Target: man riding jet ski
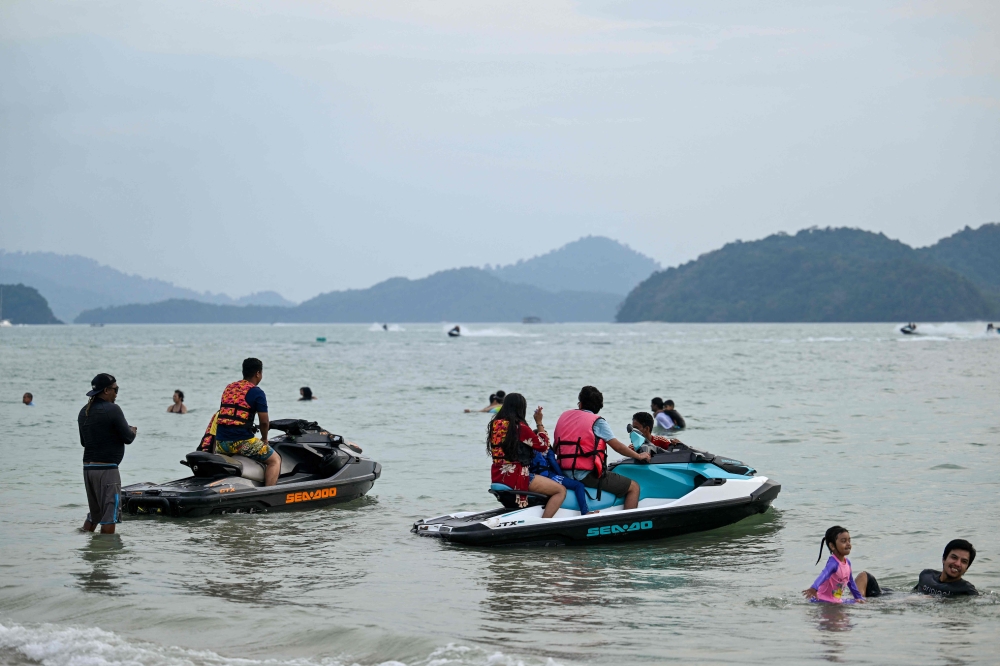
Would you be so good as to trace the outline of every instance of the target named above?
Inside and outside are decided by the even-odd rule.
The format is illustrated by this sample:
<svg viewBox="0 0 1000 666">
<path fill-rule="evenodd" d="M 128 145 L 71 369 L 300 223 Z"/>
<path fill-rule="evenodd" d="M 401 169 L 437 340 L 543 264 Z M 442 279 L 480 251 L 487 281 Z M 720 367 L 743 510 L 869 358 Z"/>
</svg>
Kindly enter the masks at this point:
<svg viewBox="0 0 1000 666">
<path fill-rule="evenodd" d="M 214 416 L 198 450 L 188 454 L 181 464 L 191 468 L 193 476 L 161 484 L 139 483 L 122 489 L 122 514 L 130 516 L 144 515 L 197 516 L 232 513 L 250 513 L 317 508 L 356 499 L 368 493 L 381 472 L 380 464 L 360 455 L 362 451 L 359 447 L 309 421 L 294 419 L 270 421 L 270 429 L 281 431 L 283 435 L 269 440 L 268 444 L 280 457 L 280 468 L 276 485 L 265 486 L 265 465 L 247 457 L 214 453 L 216 419 Z"/>
</svg>

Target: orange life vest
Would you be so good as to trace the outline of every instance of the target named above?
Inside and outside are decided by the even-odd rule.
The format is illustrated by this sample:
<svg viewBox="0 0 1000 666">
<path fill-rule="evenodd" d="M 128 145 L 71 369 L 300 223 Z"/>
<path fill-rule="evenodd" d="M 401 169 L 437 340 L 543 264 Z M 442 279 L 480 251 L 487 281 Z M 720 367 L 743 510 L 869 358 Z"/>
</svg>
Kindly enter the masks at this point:
<svg viewBox="0 0 1000 666">
<path fill-rule="evenodd" d="M 253 418 L 253 412 L 250 405 L 246 400 L 246 396 L 249 390 L 255 387 L 253 383 L 245 379 L 229 384 L 223 392 L 217 420 L 217 425 L 236 426 L 246 426 L 250 424 Z"/>
<path fill-rule="evenodd" d="M 598 477 L 602 476 L 605 468 L 607 455 L 606 442 L 595 435 L 593 427 L 600 416 L 584 410 L 570 410 L 563 413 L 558 419 L 554 433 L 554 450 L 563 470 L 578 470 L 582 471 L 593 470 Z"/>
</svg>

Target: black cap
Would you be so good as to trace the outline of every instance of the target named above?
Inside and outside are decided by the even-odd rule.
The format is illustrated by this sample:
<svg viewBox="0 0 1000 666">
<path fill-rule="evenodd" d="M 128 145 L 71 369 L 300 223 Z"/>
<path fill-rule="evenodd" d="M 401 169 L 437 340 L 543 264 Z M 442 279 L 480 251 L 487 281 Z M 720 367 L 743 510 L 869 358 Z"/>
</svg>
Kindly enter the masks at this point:
<svg viewBox="0 0 1000 666">
<path fill-rule="evenodd" d="M 93 389 L 86 394 L 92 397 L 100 393 L 116 382 L 116 378 L 108 373 L 100 373 L 94 377 L 91 383 Z"/>
</svg>

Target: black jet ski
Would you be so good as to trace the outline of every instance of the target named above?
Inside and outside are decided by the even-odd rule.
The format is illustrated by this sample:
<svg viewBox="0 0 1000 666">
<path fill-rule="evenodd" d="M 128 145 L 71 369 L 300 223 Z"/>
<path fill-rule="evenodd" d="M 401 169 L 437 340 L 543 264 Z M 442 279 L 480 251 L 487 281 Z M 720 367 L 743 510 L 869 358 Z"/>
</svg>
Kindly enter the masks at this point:
<svg viewBox="0 0 1000 666">
<path fill-rule="evenodd" d="M 254 513 L 317 508 L 350 501 L 365 495 L 380 476 L 381 465 L 363 456 L 359 447 L 309 421 L 287 419 L 270 422 L 271 429 L 282 431 L 282 435 L 269 439 L 269 444 L 281 457 L 281 470 L 277 485 L 264 487 L 264 466 L 250 458 L 197 451 L 190 453 L 180 463 L 192 469 L 192 476 L 160 484 L 147 482 L 124 487 L 121 492 L 122 514 L 129 516 L 161 515 L 175 517 L 189 517 L 235 513 Z"/>
<path fill-rule="evenodd" d="M 539 545 L 589 545 L 662 538 L 718 528 L 767 511 L 781 489 L 780 485 L 738 461 L 676 444 L 654 454 L 648 464 L 628 459 L 609 466 L 613 471 L 636 481 L 641 486 L 638 509 L 624 511 L 622 497 L 588 489 L 588 508 L 600 512 L 581 515 L 575 494 L 571 491 L 554 517 L 547 519 L 540 518 L 547 496 L 515 490 L 500 484 L 493 484 L 489 491 L 505 506 L 482 512 L 461 512 L 419 520 L 413 525 L 411 532 L 462 544 L 480 546 Z"/>
<path fill-rule="evenodd" d="M 912 335 L 917 334 L 917 325 L 914 323 L 908 323 L 900 328 L 900 332 L 906 335 Z"/>
<path fill-rule="evenodd" d="M 453 338 L 461 336 L 461 331 L 460 327 L 456 325 L 456 326 L 451 329 L 447 332 L 448 336 Z"/>
</svg>

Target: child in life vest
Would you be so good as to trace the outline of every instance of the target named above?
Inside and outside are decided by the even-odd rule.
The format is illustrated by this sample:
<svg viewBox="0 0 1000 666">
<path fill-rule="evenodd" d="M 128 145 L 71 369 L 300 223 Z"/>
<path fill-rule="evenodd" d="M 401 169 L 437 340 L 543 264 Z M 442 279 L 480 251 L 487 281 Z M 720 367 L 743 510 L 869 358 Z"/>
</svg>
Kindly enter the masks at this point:
<svg viewBox="0 0 1000 666">
<path fill-rule="evenodd" d="M 857 587 L 852 574 L 851 562 L 846 558 L 852 549 L 850 534 L 844 527 L 834 526 L 827 530 L 821 545 L 817 565 L 822 556 L 823 545 L 825 544 L 831 554 L 823 571 L 810 587 L 801 593 L 812 601 L 834 603 L 847 603 L 864 602 L 864 598 Z M 845 598 L 848 590 L 853 598 L 849 599 Z"/>
</svg>

